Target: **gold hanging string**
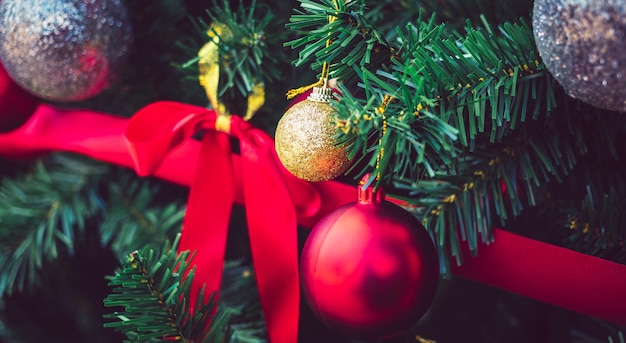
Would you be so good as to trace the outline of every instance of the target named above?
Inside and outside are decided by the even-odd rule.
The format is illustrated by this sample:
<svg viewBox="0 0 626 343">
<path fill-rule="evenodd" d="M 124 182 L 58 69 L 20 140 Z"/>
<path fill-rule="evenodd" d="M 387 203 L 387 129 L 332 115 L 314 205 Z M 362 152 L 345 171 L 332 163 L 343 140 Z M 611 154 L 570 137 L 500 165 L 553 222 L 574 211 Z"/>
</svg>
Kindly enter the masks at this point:
<svg viewBox="0 0 626 343">
<path fill-rule="evenodd" d="M 213 23 L 207 32 L 210 39 L 198 52 L 199 62 L 198 61 L 199 71 L 199 83 L 204 89 L 211 105 L 218 115 L 229 115 L 229 112 L 225 105 L 219 100 L 218 91 L 220 74 L 219 47 L 220 37 L 228 37 L 233 35 L 224 24 L 218 23 Z M 262 107 L 265 102 L 265 89 L 263 83 L 255 81 L 251 92 L 247 97 L 248 106 L 244 118 L 246 121 L 252 118 L 255 113 Z"/>
<path fill-rule="evenodd" d="M 320 80 L 313 84 L 306 86 L 300 87 L 295 89 L 289 90 L 286 94 L 287 99 L 292 99 L 297 96 L 304 93 L 313 88 L 323 86 L 324 83 L 322 78 Z"/>
<path fill-rule="evenodd" d="M 286 95 L 287 99 L 291 99 L 297 96 L 306 92 L 315 87 L 320 87 L 326 85 L 330 74 L 330 67 L 327 61 L 324 61 L 323 63 L 320 80 L 313 84 L 306 86 L 301 87 L 294 89 L 288 91 Z M 338 18 L 333 15 L 328 15 L 328 23 L 331 24 Z M 336 10 L 339 11 L 339 0 L 333 0 L 334 5 Z M 331 45 L 331 40 L 327 38 L 325 47 L 327 48 Z"/>
<path fill-rule="evenodd" d="M 381 115 L 382 119 L 382 129 L 381 136 L 379 139 L 378 143 L 380 147 L 380 150 L 377 157 L 376 163 L 375 167 L 377 171 L 376 181 L 380 180 L 381 173 L 379 169 L 381 160 L 384 155 L 383 137 L 387 134 L 387 121 L 385 113 L 386 108 L 391 101 L 392 101 L 394 97 L 388 94 L 385 94 L 382 102 L 380 106 L 375 110 Z"/>
</svg>

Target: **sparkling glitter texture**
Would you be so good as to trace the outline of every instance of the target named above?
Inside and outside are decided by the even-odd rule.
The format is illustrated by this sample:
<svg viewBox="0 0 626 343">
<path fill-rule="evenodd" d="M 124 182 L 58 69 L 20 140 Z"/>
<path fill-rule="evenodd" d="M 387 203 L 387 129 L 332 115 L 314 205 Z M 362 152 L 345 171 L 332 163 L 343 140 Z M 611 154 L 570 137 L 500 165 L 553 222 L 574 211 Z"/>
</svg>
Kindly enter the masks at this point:
<svg viewBox="0 0 626 343">
<path fill-rule="evenodd" d="M 312 182 L 332 179 L 342 174 L 350 165 L 346 145 L 338 146 L 334 137 L 337 131 L 332 122 L 333 107 L 327 102 L 307 99 L 294 105 L 288 109 L 278 123 L 275 135 L 276 149 L 279 158 L 285 168 L 297 177 Z"/>
<path fill-rule="evenodd" d="M 597 107 L 612 110 L 626 112 L 626 55 L 624 48 L 626 41 L 626 1 L 622 0 L 536 0 L 534 4 L 533 17 L 533 29 L 540 56 L 556 80 L 565 88 L 569 95 Z"/>
<path fill-rule="evenodd" d="M 1 0 L 0 5 L 0 59 L 9 74 L 15 82 L 35 95 L 48 100 L 57 101 L 80 101 L 96 95 L 110 83 L 115 72 L 129 49 L 131 38 L 131 29 L 125 8 L 120 0 Z"/>
</svg>

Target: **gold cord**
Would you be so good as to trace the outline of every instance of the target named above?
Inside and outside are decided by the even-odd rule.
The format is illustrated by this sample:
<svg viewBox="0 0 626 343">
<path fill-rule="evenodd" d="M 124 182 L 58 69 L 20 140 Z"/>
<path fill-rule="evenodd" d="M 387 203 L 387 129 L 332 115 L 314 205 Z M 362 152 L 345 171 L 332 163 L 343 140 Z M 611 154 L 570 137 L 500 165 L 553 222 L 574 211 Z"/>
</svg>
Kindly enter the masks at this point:
<svg viewBox="0 0 626 343">
<path fill-rule="evenodd" d="M 330 74 L 330 67 L 327 61 L 324 61 L 322 68 L 320 80 L 313 84 L 289 90 L 286 94 L 287 99 L 291 99 L 297 96 L 306 92 L 315 87 L 320 87 L 326 85 Z M 333 23 L 337 18 L 337 16 L 329 15 L 328 18 L 328 24 Z M 333 0 L 333 2 L 337 11 L 339 10 L 339 0 Z M 331 45 L 331 40 L 327 38 L 325 47 L 327 48 Z"/>
<path fill-rule="evenodd" d="M 376 111 L 381 114 L 382 120 L 382 129 L 381 136 L 378 142 L 379 146 L 381 146 L 376 162 L 376 170 L 378 170 L 380 166 L 380 162 L 384 154 L 384 148 L 382 145 L 382 141 L 387 132 L 387 121 L 385 113 L 385 110 L 389 103 L 393 100 L 393 96 L 385 94 L 383 100 L 381 104 Z M 380 180 L 380 171 L 377 172 L 376 180 Z"/>
</svg>

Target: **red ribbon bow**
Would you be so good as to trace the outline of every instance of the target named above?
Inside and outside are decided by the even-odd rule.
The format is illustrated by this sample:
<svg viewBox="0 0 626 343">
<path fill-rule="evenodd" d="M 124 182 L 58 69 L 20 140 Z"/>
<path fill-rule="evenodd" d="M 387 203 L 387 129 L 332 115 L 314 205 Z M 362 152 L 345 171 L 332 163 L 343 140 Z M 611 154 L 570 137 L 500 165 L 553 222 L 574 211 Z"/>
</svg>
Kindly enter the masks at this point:
<svg viewBox="0 0 626 343">
<path fill-rule="evenodd" d="M 179 250 L 196 251 L 194 262 L 197 267 L 192 289 L 191 303 L 195 303 L 200 288 L 206 283 L 205 297 L 220 289 L 231 209 L 236 195 L 236 180 L 241 178 L 243 185 L 243 202 L 246 210 L 252 255 L 260 297 L 270 341 L 292 343 L 297 341 L 299 311 L 299 276 L 298 272 L 297 215 L 290 193 L 291 184 L 300 183 L 298 188 L 306 187 L 312 199 L 299 209 L 299 215 L 312 215 L 318 212 L 321 200 L 309 183 L 285 175 L 274 151 L 272 139 L 262 131 L 253 127 L 237 116 L 230 117 L 230 133 L 216 131 L 217 116 L 215 112 L 201 107 L 171 102 L 156 102 L 142 109 L 130 119 L 125 134 L 138 174 L 145 176 L 153 174 L 158 168 L 168 152 L 199 131 L 204 130 L 196 174 L 191 186 Z M 229 135 L 239 139 L 241 159 L 240 170 L 233 168 Z"/>
</svg>

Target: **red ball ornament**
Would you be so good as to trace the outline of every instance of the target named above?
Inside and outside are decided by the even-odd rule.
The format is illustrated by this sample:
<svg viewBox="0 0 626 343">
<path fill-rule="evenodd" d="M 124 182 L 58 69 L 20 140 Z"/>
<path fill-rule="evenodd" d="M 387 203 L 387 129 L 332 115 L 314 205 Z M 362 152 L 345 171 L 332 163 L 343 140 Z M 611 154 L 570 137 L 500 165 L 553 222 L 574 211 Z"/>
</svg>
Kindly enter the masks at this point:
<svg viewBox="0 0 626 343">
<path fill-rule="evenodd" d="M 359 187 L 358 201 L 339 208 L 322 219 L 313 229 L 305 244 L 301 260 L 301 278 L 305 298 L 315 314 L 329 327 L 342 334 L 357 339 L 381 339 L 391 337 L 408 329 L 425 313 L 434 297 L 439 279 L 439 269 L 438 254 L 432 240 L 423 225 L 410 213 L 398 206 L 385 200 L 383 191 Z"/>
</svg>

